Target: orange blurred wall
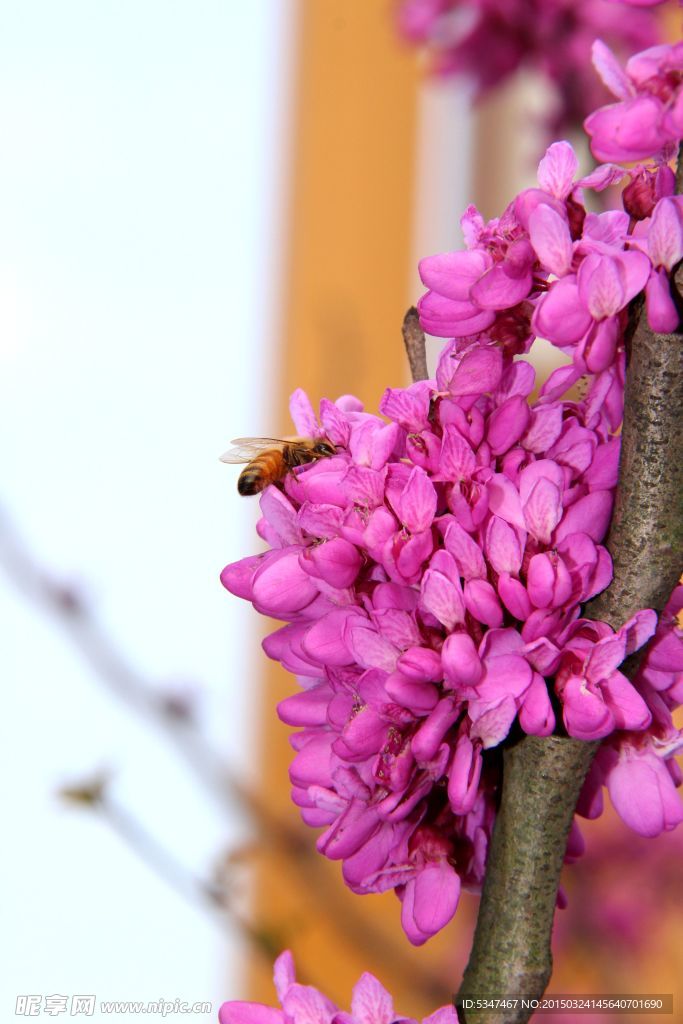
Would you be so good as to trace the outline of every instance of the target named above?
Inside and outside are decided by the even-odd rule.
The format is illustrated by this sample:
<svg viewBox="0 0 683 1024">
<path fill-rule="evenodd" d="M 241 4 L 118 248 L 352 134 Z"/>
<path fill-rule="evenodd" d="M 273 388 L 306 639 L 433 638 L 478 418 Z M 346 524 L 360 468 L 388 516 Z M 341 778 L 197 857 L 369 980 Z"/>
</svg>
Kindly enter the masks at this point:
<svg viewBox="0 0 683 1024">
<path fill-rule="evenodd" d="M 408 382 L 401 337 L 402 317 L 415 296 L 410 294 L 416 124 L 420 73 L 415 53 L 403 47 L 395 34 L 390 4 L 384 0 L 302 0 L 297 9 L 291 180 L 279 345 L 279 364 L 274 372 L 274 433 L 290 432 L 286 401 L 293 388 L 303 386 L 315 405 L 320 397 L 353 392 L 375 411 L 384 388 Z M 341 881 L 340 864 L 330 864 L 314 852 L 315 832 L 300 827 L 307 854 L 287 858 L 272 850 L 259 851 L 253 900 L 258 925 L 274 948 L 293 947 L 301 976 L 322 988 L 342 1006 L 348 1006 L 352 986 L 364 969 L 374 970 L 393 991 L 402 1013 L 424 1013 L 449 997 L 447 989 L 434 980 L 430 964 L 444 955 L 448 944 L 433 942 L 429 950 L 412 950 L 400 931 L 398 902 L 393 894 L 365 898 L 350 894 Z M 263 662 L 261 764 L 264 799 L 294 826 L 299 814 L 290 801 L 287 768 L 292 756 L 285 727 L 275 718 L 275 702 L 296 690 L 296 681 L 277 664 Z M 250 954 L 249 997 L 273 1002 L 271 970 L 264 957 Z"/>
</svg>

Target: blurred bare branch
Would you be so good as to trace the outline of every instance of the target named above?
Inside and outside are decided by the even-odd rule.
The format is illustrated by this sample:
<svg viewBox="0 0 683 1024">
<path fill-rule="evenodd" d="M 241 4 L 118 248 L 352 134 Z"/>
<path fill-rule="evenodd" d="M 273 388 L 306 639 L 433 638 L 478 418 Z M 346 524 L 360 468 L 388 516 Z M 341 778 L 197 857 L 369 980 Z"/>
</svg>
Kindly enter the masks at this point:
<svg viewBox="0 0 683 1024">
<path fill-rule="evenodd" d="M 116 646 L 85 597 L 76 588 L 56 579 L 44 569 L 30 551 L 0 504 L 0 563 L 11 580 L 28 601 L 56 623 L 100 681 L 132 710 L 147 719 L 180 753 L 203 786 L 223 810 L 241 807 L 257 830 L 261 842 L 287 859 L 302 880 L 305 890 L 313 894 L 334 920 L 339 931 L 350 944 L 372 947 L 378 964 L 388 973 L 407 972 L 414 978 L 414 987 L 430 1002 L 447 1000 L 449 996 L 445 982 L 428 968 L 419 966 L 405 949 L 404 944 L 374 925 L 370 917 L 353 909 L 330 882 L 328 873 L 308 836 L 270 809 L 260 796 L 239 777 L 206 736 L 188 704 L 174 700 L 151 684 Z"/>
<path fill-rule="evenodd" d="M 56 794 L 62 801 L 95 812 L 155 874 L 191 905 L 200 907 L 209 912 L 222 928 L 234 928 L 260 952 L 269 964 L 280 949 L 268 930 L 253 924 L 239 908 L 234 900 L 228 898 L 224 888 L 212 880 L 195 876 L 170 853 L 130 810 L 110 796 L 108 776 L 98 773 L 85 780 L 60 787 Z"/>
</svg>

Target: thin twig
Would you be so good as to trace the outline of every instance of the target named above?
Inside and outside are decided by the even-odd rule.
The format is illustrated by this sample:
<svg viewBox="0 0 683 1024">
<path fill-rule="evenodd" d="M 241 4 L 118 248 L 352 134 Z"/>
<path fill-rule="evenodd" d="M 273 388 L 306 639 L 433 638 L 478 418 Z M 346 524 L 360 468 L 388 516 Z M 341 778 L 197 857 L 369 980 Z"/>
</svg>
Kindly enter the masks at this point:
<svg viewBox="0 0 683 1024">
<path fill-rule="evenodd" d="M 0 562 L 13 582 L 29 601 L 57 623 L 99 680 L 132 710 L 146 718 L 176 747 L 207 791 L 222 808 L 232 810 L 237 804 L 246 812 L 268 848 L 283 856 L 299 875 L 307 892 L 315 895 L 335 922 L 339 933 L 352 947 L 362 943 L 371 947 L 379 969 L 411 973 L 416 988 L 429 1002 L 442 1001 L 448 996 L 444 983 L 429 968 L 417 966 L 400 941 L 374 925 L 369 916 L 353 909 L 330 881 L 321 858 L 302 831 L 272 811 L 265 801 L 234 772 L 224 758 L 215 751 L 191 714 L 184 714 L 144 678 L 118 649 L 90 607 L 73 589 L 56 583 L 32 555 L 0 507 Z"/>
<path fill-rule="evenodd" d="M 91 780 L 61 788 L 58 793 L 63 800 L 76 806 L 93 811 L 118 835 L 140 860 L 144 863 L 177 894 L 194 907 L 201 906 L 223 930 L 236 928 L 265 958 L 268 963 L 272 960 L 273 947 L 265 931 L 253 925 L 228 897 L 223 889 L 210 880 L 196 876 L 174 857 L 129 809 L 110 796 L 107 777 L 97 775 Z"/>
<path fill-rule="evenodd" d="M 414 382 L 428 379 L 428 372 L 426 356 L 426 338 L 420 324 L 418 310 L 412 306 L 405 315 L 402 326 L 403 339 L 409 362 L 412 378 Z"/>
</svg>

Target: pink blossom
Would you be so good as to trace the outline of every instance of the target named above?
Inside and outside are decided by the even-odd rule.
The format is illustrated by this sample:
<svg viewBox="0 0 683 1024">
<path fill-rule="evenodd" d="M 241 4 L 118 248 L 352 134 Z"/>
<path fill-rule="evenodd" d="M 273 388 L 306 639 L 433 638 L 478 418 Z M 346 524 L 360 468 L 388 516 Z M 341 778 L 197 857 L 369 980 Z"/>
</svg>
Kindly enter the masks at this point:
<svg viewBox="0 0 683 1024">
<path fill-rule="evenodd" d="M 604 100 L 605 94 L 598 83 L 585 74 L 591 45 L 596 36 L 603 36 L 622 53 L 654 44 L 660 35 L 654 14 L 646 10 L 632 11 L 626 18 L 618 5 L 605 0 L 509 0 L 504 4 L 491 0 L 399 0 L 397 17 L 399 29 L 409 42 L 427 46 L 435 73 L 439 75 L 460 75 L 472 81 L 476 97 L 503 83 L 520 68 L 531 68 L 545 76 L 553 87 L 555 106 L 551 127 L 554 134 L 573 129 Z M 636 6 L 650 6 L 649 0 L 632 0 Z"/>
<path fill-rule="evenodd" d="M 386 392 L 381 404 L 389 424 L 351 402 L 321 403 L 319 420 L 299 393 L 294 406 L 313 432 L 323 429 L 344 440 L 334 456 L 300 468 L 262 493 L 259 531 L 273 549 L 223 570 L 227 588 L 285 623 L 263 642 L 267 654 L 298 675 L 304 689 L 279 704 L 279 716 L 293 728 L 292 796 L 307 824 L 324 830 L 316 845 L 327 858 L 341 861 L 345 882 L 358 894 L 394 889 L 402 903 L 402 925 L 412 943 L 421 944 L 453 917 L 462 886 L 481 886 L 500 779 L 493 752 L 514 728 L 545 736 L 557 729 L 552 700 L 559 699 L 566 731 L 580 738 L 646 733 L 652 719 L 652 696 L 638 691 L 617 669 L 626 656 L 656 628 L 653 613 L 641 613 L 614 635 L 609 626 L 579 620 L 581 604 L 610 583 L 612 562 L 601 543 L 609 525 L 620 443 L 605 419 L 585 402 L 529 401 L 535 378 L 528 364 L 474 341 L 462 348 L 446 345 L 434 380 Z"/>
<path fill-rule="evenodd" d="M 292 728 L 291 796 L 306 824 L 321 830 L 317 850 L 340 864 L 346 885 L 359 894 L 394 890 L 402 905 L 401 922 L 410 941 L 420 946 L 454 916 L 462 888 L 481 888 L 501 784 L 499 751 L 511 734 L 562 735 L 604 742 L 581 795 L 580 814 L 597 815 L 605 785 L 619 813 L 632 828 L 648 835 L 674 827 L 683 816 L 676 790 L 682 779 L 672 756 L 683 744 L 671 713 L 683 700 L 683 644 L 677 617 L 683 603 L 683 587 L 676 590 L 658 625 L 654 611 L 641 610 L 620 628 L 582 618 L 584 604 L 611 583 L 612 563 L 605 546 L 618 474 L 628 306 L 644 293 L 652 327 L 672 331 L 678 323 L 668 277 L 683 256 L 683 216 L 666 168 L 602 166 L 583 179 L 569 143 L 551 145 L 538 167 L 538 186 L 516 196 L 500 218 L 487 222 L 471 207 L 462 219 L 468 250 L 427 257 L 419 268 L 429 290 L 418 305 L 424 327 L 447 338 L 433 379 L 385 391 L 376 417 L 351 396 L 321 401 L 318 414 L 300 389 L 289 405 L 297 431 L 331 440 L 337 454 L 297 468 L 261 494 L 258 533 L 269 549 L 225 568 L 220 578 L 229 591 L 283 624 L 263 640 L 264 652 L 297 676 L 302 689 L 279 703 L 279 717 Z M 549 339 L 570 360 L 551 374 L 534 401 L 535 372 L 523 356 L 538 335 Z M 629 208 L 594 214 L 584 207 L 584 192 L 621 181 L 629 176 Z M 636 675 L 630 680 L 619 668 L 655 634 Z M 660 57 L 645 54 L 628 72 L 643 76 Z M 337 1012 L 311 993 L 318 1019 Z M 583 378 L 584 398 L 568 401 L 566 391 Z M 568 861 L 580 853 L 578 839 L 568 848 Z M 299 1004 L 286 985 L 291 1012 Z M 618 66 L 609 66 L 618 89 Z"/>
<path fill-rule="evenodd" d="M 667 162 L 674 154 L 683 133 L 683 96 L 681 92 L 681 72 L 683 68 L 683 43 L 654 46 L 630 57 L 623 71 L 611 50 L 599 38 L 593 45 L 593 61 L 606 86 L 619 101 L 592 112 L 583 124 L 591 139 L 591 149 L 598 160 L 635 161 L 653 157 Z"/>
<path fill-rule="evenodd" d="M 350 1012 L 342 1011 L 322 993 L 312 986 L 300 984 L 296 980 L 293 957 L 290 951 L 284 951 L 277 959 L 274 966 L 274 982 L 281 1009 L 257 1003 L 234 1001 L 224 1003 L 219 1010 L 219 1024 L 332 1024 L 333 1020 L 343 1021 L 347 1024 L 391 1024 L 398 1019 L 410 1024 L 418 1024 L 412 1019 L 400 1016 L 395 1012 L 391 995 L 371 973 L 364 973 L 353 989 Z M 436 1010 L 423 1020 L 420 1024 L 458 1024 L 454 1007 L 450 1004 Z"/>
<path fill-rule="evenodd" d="M 502 216 L 487 223 L 470 207 L 462 221 L 468 250 L 424 258 L 419 269 L 428 290 L 418 303 L 422 324 L 433 335 L 453 338 L 447 359 L 440 360 L 436 385 L 453 396 L 467 393 L 465 388 L 496 390 L 501 370 L 500 353 L 506 358 L 526 352 L 537 336 L 547 339 L 571 359 L 571 364 L 559 367 L 542 386 L 541 397 L 550 403 L 559 399 L 583 377 L 589 379 L 586 409 L 600 412 L 610 429 L 617 428 L 623 399 L 624 335 L 629 306 L 638 294 L 645 293 L 651 326 L 662 332 L 676 329 L 679 313 L 670 292 L 669 276 L 683 254 L 683 208 L 672 194 L 673 176 L 669 167 L 640 167 L 629 173 L 617 165 L 603 165 L 586 177 L 578 177 L 578 159 L 567 141 L 551 144 L 538 167 L 538 188 L 527 189 L 514 198 Z M 513 433 L 528 428 L 523 388 L 508 405 L 496 410 L 489 425 L 489 441 L 494 455 Z M 631 178 L 624 193 L 629 210 L 611 210 L 599 215 L 585 211 L 584 192 L 619 182 L 627 175 Z M 536 425 L 553 423 L 552 414 L 539 408 L 530 411 Z"/>
</svg>

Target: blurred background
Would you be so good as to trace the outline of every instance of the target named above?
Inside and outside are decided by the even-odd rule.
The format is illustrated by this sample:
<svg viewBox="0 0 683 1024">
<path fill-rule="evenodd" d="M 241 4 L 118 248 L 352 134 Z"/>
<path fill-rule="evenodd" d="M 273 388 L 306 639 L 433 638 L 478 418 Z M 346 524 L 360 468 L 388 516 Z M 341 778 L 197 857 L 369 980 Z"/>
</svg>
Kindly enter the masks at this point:
<svg viewBox="0 0 683 1024">
<path fill-rule="evenodd" d="M 275 718 L 274 702 L 295 690 L 297 682 L 260 653 L 264 624 L 217 582 L 222 565 L 261 549 L 253 529 L 258 507 L 235 494 L 235 472 L 217 459 L 233 436 L 287 434 L 287 395 L 302 385 L 314 399 L 353 391 L 375 409 L 384 388 L 408 382 L 399 331 L 405 309 L 419 297 L 418 257 L 462 244 L 458 217 L 470 201 L 494 217 L 519 189 L 531 183 L 562 93 L 537 63 L 520 59 L 475 101 L 476 81 L 446 72 L 414 27 L 419 4 L 372 0 L 143 1 L 26 0 L 0 6 L 0 529 L 4 775 L 2 1006 L 13 1015 L 18 995 L 96 994 L 98 999 L 212 1001 L 215 1010 L 228 997 L 272 1000 L 271 961 L 282 948 L 293 948 L 300 975 L 346 1007 L 353 982 L 368 968 L 392 990 L 400 1013 L 421 1016 L 449 998 L 467 958 L 477 900 L 466 896 L 450 928 L 419 950 L 404 941 L 395 896 L 354 897 L 341 884 L 338 865 L 323 862 L 288 799 L 288 730 Z M 557 916 L 554 992 L 676 992 L 683 969 L 683 835 L 640 840 L 608 814 L 584 827 L 588 853 L 564 874 L 570 907 Z M 569 112 L 563 132 L 576 139 L 586 172 L 591 163 Z M 647 32 L 668 32 L 650 11 Z M 543 351 L 539 371 L 546 374 L 552 356 Z"/>
</svg>

